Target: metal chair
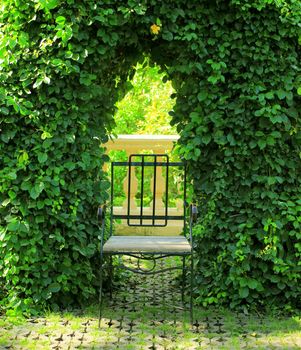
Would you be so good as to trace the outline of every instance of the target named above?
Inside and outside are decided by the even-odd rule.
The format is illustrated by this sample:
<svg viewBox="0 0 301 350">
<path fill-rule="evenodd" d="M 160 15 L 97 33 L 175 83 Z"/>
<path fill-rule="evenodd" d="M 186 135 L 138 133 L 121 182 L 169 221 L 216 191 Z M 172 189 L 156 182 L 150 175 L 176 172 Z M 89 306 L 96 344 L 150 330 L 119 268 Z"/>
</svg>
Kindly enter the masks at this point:
<svg viewBox="0 0 301 350">
<path fill-rule="evenodd" d="M 193 246 L 192 227 L 197 217 L 197 208 L 194 204 L 188 205 L 186 201 L 186 168 L 184 162 L 171 162 L 167 154 L 132 154 L 127 162 L 111 162 L 111 192 L 110 215 L 110 225 L 109 236 L 105 242 L 105 206 L 98 208 L 98 217 L 101 223 L 100 260 L 100 279 L 99 302 L 99 328 L 101 324 L 103 300 L 103 270 L 108 266 L 109 271 L 110 291 L 110 296 L 112 299 L 112 279 L 113 275 L 112 256 L 130 256 L 138 259 L 137 268 L 132 268 L 123 264 L 117 266 L 139 274 L 151 275 L 169 270 L 178 269 L 182 269 L 182 302 L 184 302 L 184 291 L 185 287 L 187 266 L 186 265 L 186 258 L 190 256 L 190 301 L 189 305 L 190 313 L 190 320 L 193 324 L 193 281 L 194 277 L 193 264 Z M 114 174 L 116 167 L 126 167 L 128 172 L 128 180 L 127 187 L 128 191 L 127 200 L 127 214 L 118 214 L 114 213 Z M 181 196 L 183 201 L 183 213 L 180 215 L 169 215 L 168 209 L 169 197 L 169 178 L 172 168 L 176 168 L 181 170 L 183 182 L 183 192 Z M 129 235 L 125 236 L 117 235 L 113 235 L 113 224 L 116 219 L 126 220 L 127 225 L 134 229 L 146 227 L 152 230 L 151 234 L 146 236 Z M 183 223 L 183 235 L 165 236 L 161 236 L 155 235 L 155 230 L 161 227 L 166 227 L 171 220 L 181 220 Z M 140 178 L 140 205 L 138 208 L 138 213 L 133 211 L 130 198 L 132 197 L 132 178 L 134 169 L 139 169 Z M 160 172 L 165 171 L 164 210 L 158 213 L 156 204 L 159 200 L 157 197 L 157 175 L 160 166 Z M 159 270 L 155 270 L 156 260 L 166 258 L 171 256 L 178 256 L 182 257 L 182 267 L 177 266 L 166 268 Z M 152 187 L 152 194 L 151 213 L 145 213 L 145 209 L 143 205 L 146 188 L 146 173 L 150 173 L 151 168 L 152 180 L 148 187 Z M 138 261 L 143 260 L 152 260 L 154 263 L 154 267 L 148 270 L 142 269 Z M 187 211 L 190 210 L 189 221 L 187 223 Z"/>
</svg>

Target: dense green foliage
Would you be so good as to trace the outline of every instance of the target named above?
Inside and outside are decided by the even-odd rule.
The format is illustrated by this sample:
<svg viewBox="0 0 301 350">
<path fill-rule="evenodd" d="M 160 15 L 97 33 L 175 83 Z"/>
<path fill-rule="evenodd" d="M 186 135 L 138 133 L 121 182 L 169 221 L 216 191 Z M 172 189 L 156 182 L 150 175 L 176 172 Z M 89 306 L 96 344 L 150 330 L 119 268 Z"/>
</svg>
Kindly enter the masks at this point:
<svg viewBox="0 0 301 350">
<path fill-rule="evenodd" d="M 4 0 L 1 5 L 0 62 L 1 164 L 0 215 L 0 280 L 6 294 L 5 304 L 9 307 L 30 307 L 36 304 L 43 305 L 47 302 L 62 304 L 77 300 L 83 301 L 95 293 L 93 283 L 97 268 L 97 226 L 94 218 L 97 206 L 107 199 L 107 182 L 101 169 L 105 158 L 99 142 L 104 143 L 114 124 L 115 103 L 128 91 L 127 77 L 133 75 L 135 65 L 147 55 L 165 71 L 176 92 L 172 123 L 176 125 L 181 137 L 179 144 L 183 157 L 187 160 L 201 214 L 197 230 L 197 294 L 201 303 L 231 302 L 233 306 L 246 302 L 281 300 L 282 304 L 300 301 L 300 254 L 301 169 L 300 156 L 300 97 L 296 94 L 300 85 L 300 2 L 295 0 L 169 1 L 144 0 L 112 1 L 37 0 L 30 2 Z"/>
</svg>

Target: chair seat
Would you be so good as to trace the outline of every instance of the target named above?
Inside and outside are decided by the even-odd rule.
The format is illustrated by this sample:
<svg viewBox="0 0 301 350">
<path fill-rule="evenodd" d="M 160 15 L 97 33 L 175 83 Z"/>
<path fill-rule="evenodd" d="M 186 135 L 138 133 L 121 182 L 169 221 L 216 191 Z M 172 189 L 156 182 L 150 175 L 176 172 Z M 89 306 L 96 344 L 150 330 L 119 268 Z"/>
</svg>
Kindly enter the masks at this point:
<svg viewBox="0 0 301 350">
<path fill-rule="evenodd" d="M 105 244 L 104 243 L 103 249 L 104 253 L 146 253 L 174 253 L 191 254 L 191 246 L 186 238 L 182 236 L 111 236 Z"/>
</svg>

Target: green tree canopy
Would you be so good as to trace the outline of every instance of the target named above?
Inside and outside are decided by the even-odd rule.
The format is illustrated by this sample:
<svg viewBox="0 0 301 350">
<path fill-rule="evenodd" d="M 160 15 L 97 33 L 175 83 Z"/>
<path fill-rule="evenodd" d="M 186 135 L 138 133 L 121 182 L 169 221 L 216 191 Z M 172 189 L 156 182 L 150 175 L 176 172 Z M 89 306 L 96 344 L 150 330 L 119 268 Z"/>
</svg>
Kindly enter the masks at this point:
<svg viewBox="0 0 301 350">
<path fill-rule="evenodd" d="M 175 101 L 169 96 L 174 96 L 174 91 L 172 87 L 171 82 L 167 80 L 167 76 L 160 69 L 157 65 L 151 65 L 148 58 L 141 64 L 138 63 L 135 69 L 135 73 L 131 82 L 128 77 L 129 90 L 122 100 L 118 101 L 116 105 L 118 109 L 114 117 L 116 125 L 113 131 L 116 134 L 176 134 L 175 128 L 170 126 L 171 118 L 169 113 L 173 108 Z"/>
</svg>

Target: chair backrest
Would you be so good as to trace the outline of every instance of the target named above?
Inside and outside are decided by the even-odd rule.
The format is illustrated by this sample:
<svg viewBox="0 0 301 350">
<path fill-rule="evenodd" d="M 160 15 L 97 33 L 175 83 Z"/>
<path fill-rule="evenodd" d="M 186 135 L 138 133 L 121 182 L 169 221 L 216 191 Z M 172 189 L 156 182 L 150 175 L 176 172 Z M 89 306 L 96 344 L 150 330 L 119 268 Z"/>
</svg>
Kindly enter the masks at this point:
<svg viewBox="0 0 301 350">
<path fill-rule="evenodd" d="M 128 162 L 119 162 L 113 161 L 111 164 L 111 232 L 114 219 L 120 219 L 127 222 L 127 226 L 144 227 L 163 227 L 167 226 L 168 222 L 178 220 L 183 222 L 184 233 L 186 233 L 186 219 L 185 215 L 186 209 L 186 169 L 183 162 L 172 162 L 167 154 L 134 154 L 129 156 Z M 126 213 L 114 212 L 114 202 L 116 182 L 123 179 L 116 179 L 115 173 L 117 167 L 126 168 L 127 173 L 126 182 L 124 188 L 127 196 L 126 201 Z M 170 198 L 175 196 L 176 191 L 180 202 L 181 212 L 169 209 Z M 171 186 L 171 177 L 176 177 L 182 184 L 181 191 L 178 183 Z"/>
</svg>

